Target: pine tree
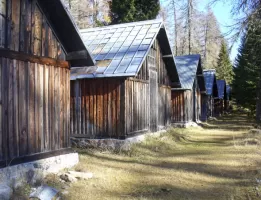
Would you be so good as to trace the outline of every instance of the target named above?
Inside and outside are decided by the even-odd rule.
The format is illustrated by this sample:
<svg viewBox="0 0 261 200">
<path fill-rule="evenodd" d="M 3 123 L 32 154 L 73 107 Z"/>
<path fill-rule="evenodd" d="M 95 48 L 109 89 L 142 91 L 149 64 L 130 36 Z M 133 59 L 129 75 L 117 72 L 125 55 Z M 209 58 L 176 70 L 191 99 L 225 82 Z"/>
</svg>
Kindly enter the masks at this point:
<svg viewBox="0 0 261 200">
<path fill-rule="evenodd" d="M 233 90 L 234 96 L 238 104 L 248 109 L 254 113 L 259 104 L 258 103 L 258 95 L 260 90 L 258 86 L 260 78 L 260 70 L 261 62 L 260 57 L 261 39 L 260 37 L 261 29 L 259 30 L 250 26 L 249 27 L 245 35 L 242 39 L 241 44 L 238 55 L 236 59 L 236 65 L 234 69 L 235 76 L 233 83 Z"/>
<path fill-rule="evenodd" d="M 227 46 L 224 40 L 223 40 L 221 44 L 221 47 L 217 63 L 217 69 L 216 67 L 217 77 L 218 79 L 227 80 L 225 81 L 229 84 L 232 82 L 233 78 L 233 67 L 230 60 L 227 48 Z"/>
<path fill-rule="evenodd" d="M 112 24 L 122 23 L 138 21 L 153 19 L 155 19 L 159 13 L 160 9 L 160 5 L 158 0 L 112 0 L 111 5 L 110 3 L 111 14 Z"/>
</svg>

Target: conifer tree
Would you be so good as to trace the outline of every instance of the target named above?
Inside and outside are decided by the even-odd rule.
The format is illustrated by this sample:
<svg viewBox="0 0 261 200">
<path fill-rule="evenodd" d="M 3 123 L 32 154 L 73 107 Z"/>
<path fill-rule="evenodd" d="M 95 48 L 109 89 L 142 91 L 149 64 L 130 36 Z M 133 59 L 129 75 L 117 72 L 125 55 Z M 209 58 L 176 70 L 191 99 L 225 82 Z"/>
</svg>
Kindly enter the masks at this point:
<svg viewBox="0 0 261 200">
<path fill-rule="evenodd" d="M 216 71 L 217 73 L 217 78 L 219 79 L 226 80 L 226 81 L 229 85 L 232 81 L 233 77 L 233 67 L 230 60 L 227 48 L 227 46 L 224 40 L 223 40 L 221 44 L 221 47 L 218 59 Z"/>
<path fill-rule="evenodd" d="M 233 90 L 234 96 L 238 104 L 242 106 L 247 108 L 253 112 L 255 112 L 258 104 L 257 98 L 260 90 L 258 85 L 260 78 L 260 69 L 261 63 L 260 56 L 261 40 L 260 35 L 261 31 L 253 27 L 249 26 L 245 36 L 242 39 L 241 44 L 238 55 L 236 59 L 236 65 L 234 69 L 235 77 L 233 84 Z"/>
<path fill-rule="evenodd" d="M 144 20 L 155 19 L 157 16 L 160 10 L 160 5 L 158 0 L 112 0 L 110 6 L 111 12 L 111 16 L 112 24 L 124 23 L 129 22 L 140 21 Z"/>
</svg>

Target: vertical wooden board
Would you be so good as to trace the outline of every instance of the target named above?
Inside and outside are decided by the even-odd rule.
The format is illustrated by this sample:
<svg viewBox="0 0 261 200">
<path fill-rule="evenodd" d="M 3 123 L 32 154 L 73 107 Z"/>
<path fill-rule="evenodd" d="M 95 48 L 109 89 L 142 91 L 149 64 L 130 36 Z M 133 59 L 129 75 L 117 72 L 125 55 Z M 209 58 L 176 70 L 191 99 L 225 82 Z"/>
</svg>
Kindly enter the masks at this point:
<svg viewBox="0 0 261 200">
<path fill-rule="evenodd" d="M 27 53 L 31 53 L 31 47 L 32 31 L 32 1 L 30 0 L 23 0 L 25 3 L 25 16 L 26 14 L 25 19 L 25 24 L 26 22 L 25 26 L 26 26 L 24 30 L 25 31 L 24 42 L 24 51 Z"/>
<path fill-rule="evenodd" d="M 29 140 L 29 153 L 32 154 L 36 152 L 35 147 L 35 108 L 34 110 L 35 106 L 35 65 L 34 63 L 30 63 L 29 68 L 29 128 L 28 132 Z"/>
<path fill-rule="evenodd" d="M 104 79 L 103 84 L 103 96 L 104 94 L 103 102 L 103 112 L 104 112 L 103 116 L 104 124 L 103 131 L 107 136 L 108 134 L 108 79 Z"/>
<path fill-rule="evenodd" d="M 66 115 L 67 121 L 67 127 L 66 131 L 67 137 L 66 147 L 70 147 L 70 92 L 69 94 L 70 88 L 70 70 L 66 70 L 67 74 L 66 84 L 67 92 L 64 94 L 66 94 L 67 102 L 66 101 L 67 105 L 67 111 Z"/>
<path fill-rule="evenodd" d="M 86 83 L 89 87 L 89 120 L 90 128 L 89 135 L 92 137 L 94 134 L 94 111 L 93 106 L 94 108 L 93 99 L 93 92 L 94 94 L 93 89 L 94 91 L 93 87 L 91 87 L 89 83 L 91 82 L 87 81 L 86 82 Z M 95 84 L 95 79 L 94 82 Z"/>
<path fill-rule="evenodd" d="M 86 122 L 85 133 L 86 137 L 88 135 L 90 135 L 90 108 L 89 110 L 90 102 L 89 98 L 90 96 L 90 91 L 89 93 L 90 86 L 88 85 L 86 80 L 82 80 L 84 81 L 85 91 L 85 117 Z"/>
<path fill-rule="evenodd" d="M 52 32 L 52 42 L 51 40 L 52 44 L 52 48 L 51 46 L 52 50 L 52 57 L 51 55 L 52 58 L 57 59 L 57 40 L 54 34 Z"/>
<path fill-rule="evenodd" d="M 113 81 L 113 94 L 112 96 L 113 100 L 112 111 L 113 115 L 112 119 L 113 125 L 113 134 L 114 138 L 115 136 L 119 136 L 117 134 L 117 84 L 115 78 Z"/>
<path fill-rule="evenodd" d="M 35 153 L 39 151 L 40 145 L 39 146 L 40 141 L 39 132 L 39 107 L 40 99 L 39 95 L 40 91 L 40 80 L 39 75 L 40 77 L 39 70 L 39 64 L 36 64 L 35 62 L 34 66 L 35 72 L 34 91 L 34 104 L 35 122 Z"/>
<path fill-rule="evenodd" d="M 43 152 L 44 150 L 44 121 L 43 123 L 44 117 L 44 84 L 44 76 L 45 78 L 44 70 L 44 66 L 42 65 L 37 66 L 39 67 L 39 94 L 38 92 L 39 98 L 39 148 L 39 152 Z"/>
<path fill-rule="evenodd" d="M 121 80 L 118 80 L 117 78 L 116 83 L 116 129 L 117 137 L 120 137 L 121 136 L 120 121 L 121 123 L 120 116 L 120 97 L 121 99 L 120 92 Z M 124 133 L 123 131 L 122 133 Z"/>
<path fill-rule="evenodd" d="M 35 14 L 36 6 L 36 2 L 37 1 L 33 0 L 31 5 L 31 28 L 30 26 L 31 30 L 31 35 L 30 44 L 29 49 L 30 47 L 30 53 L 33 54 L 34 52 L 34 46 L 35 30 Z"/>
<path fill-rule="evenodd" d="M 7 10 L 6 17 L 7 15 L 6 21 L 7 19 L 6 24 L 7 22 L 6 26 L 7 30 L 5 31 L 7 31 L 6 36 L 7 36 L 6 40 L 7 44 L 6 42 L 6 47 L 9 49 L 11 49 L 12 41 L 12 1 L 8 0 L 6 3 L 6 12 Z"/>
<path fill-rule="evenodd" d="M 2 64 L 2 58 L 0 58 L 0 159 L 1 161 L 4 160 L 3 149 L 3 122 L 2 124 L 3 116 L 3 111 L 2 113 L 3 107 L 2 108 L 3 102 L 3 94 L 2 96 L 3 90 L 4 92 L 2 85 L 3 87 L 2 79 L 3 81 L 2 71 L 3 65 L 2 67 L 3 62 Z"/>
<path fill-rule="evenodd" d="M 42 42 L 42 24 L 43 16 L 41 12 L 38 7 L 39 6 L 36 6 L 33 14 L 34 20 L 34 35 L 33 39 L 35 39 L 31 42 L 33 42 L 33 54 L 39 56 L 41 56 Z"/>
<path fill-rule="evenodd" d="M 28 142 L 27 144 L 28 137 L 28 133 L 26 119 L 26 105 L 27 107 L 26 97 L 27 83 L 26 85 L 27 73 L 27 66 L 28 64 L 22 61 L 19 61 L 19 105 L 19 150 L 19 156 L 22 156 L 27 155 L 27 148 Z"/>
<path fill-rule="evenodd" d="M 79 81 L 77 80 L 75 81 L 74 82 L 74 95 L 75 99 L 74 102 L 75 100 L 74 106 L 74 110 L 75 114 L 74 119 L 74 134 L 79 134 L 78 125 L 80 116 L 79 115 L 79 108 L 78 110 L 79 105 L 78 107 L 79 101 L 78 102 L 79 94 Z"/>
<path fill-rule="evenodd" d="M 92 89 L 94 90 L 92 90 L 93 102 L 93 109 L 92 107 L 93 111 L 93 136 L 96 136 L 98 131 L 97 128 L 97 79 L 95 80 L 96 84 Z"/>
<path fill-rule="evenodd" d="M 96 114 L 96 120 L 95 124 L 96 128 L 96 135 L 100 137 L 101 136 L 100 133 L 100 121 L 101 123 L 100 116 L 101 109 L 100 104 L 100 95 L 101 97 L 100 88 L 100 79 L 97 79 L 96 82 L 96 90 L 95 94 L 96 98 L 96 108 L 95 106 Z"/>
<path fill-rule="evenodd" d="M 70 135 L 74 134 L 74 105 L 75 101 L 74 103 L 74 98 L 72 89 L 70 91 Z M 73 88 L 74 81 L 70 81 L 70 83 L 72 86 L 71 88 Z"/>
<path fill-rule="evenodd" d="M 54 150 L 55 148 L 55 113 L 54 114 L 55 108 L 54 108 L 55 106 L 54 99 L 55 99 L 54 95 L 55 87 L 55 72 L 55 68 L 54 66 L 50 66 L 49 75 L 49 110 L 49 130 L 49 141 L 50 145 L 49 146 L 50 150 Z"/>
<path fill-rule="evenodd" d="M 78 134 L 82 134 L 81 129 L 82 120 L 81 109 L 81 89 L 80 80 L 77 80 L 77 130 Z"/>
<path fill-rule="evenodd" d="M 5 31 L 6 23 L 6 10 L 7 6 L 6 4 L 6 0 L 2 0 L 0 3 L 0 14 L 1 12 L 0 21 L 0 46 L 1 48 L 5 48 L 5 37 L 6 29 Z"/>
<path fill-rule="evenodd" d="M 52 57 L 53 53 L 52 44 L 53 37 L 51 36 L 53 36 L 52 31 L 50 27 L 48 27 L 48 40 L 47 38 L 48 46 L 47 44 L 48 48 L 48 57 Z"/>
<path fill-rule="evenodd" d="M 42 17 L 42 27 L 40 28 L 42 28 L 41 32 L 42 30 L 41 37 L 41 56 L 48 57 L 48 54 L 45 53 L 48 52 L 48 45 L 47 47 L 48 43 L 48 34 L 47 36 L 48 32 L 48 27 L 45 17 Z"/>
<path fill-rule="evenodd" d="M 81 80 L 81 88 L 82 92 L 81 99 L 81 103 L 82 109 L 81 107 L 82 113 L 82 125 L 81 123 L 82 134 L 85 135 L 86 119 L 85 110 L 86 112 L 86 104 L 85 100 L 86 92 L 85 85 L 83 80 Z"/>
<path fill-rule="evenodd" d="M 44 143 L 44 147 L 45 151 L 49 151 L 51 149 L 50 146 L 50 135 L 49 120 L 50 116 L 49 109 L 49 82 L 52 80 L 49 80 L 50 74 L 49 76 L 50 70 L 48 69 L 52 68 L 46 65 L 44 67 L 45 72 L 44 73 L 44 136 L 45 134 Z"/>
<path fill-rule="evenodd" d="M 111 87 L 112 81 L 108 81 L 108 129 L 107 133 L 108 131 L 108 133 L 109 138 L 112 134 L 112 85 Z"/>
<path fill-rule="evenodd" d="M 60 147 L 58 148 L 63 148 L 64 134 L 64 125 L 63 127 L 64 120 L 63 115 L 64 117 L 64 71 L 65 69 L 60 68 L 60 80 L 59 84 L 60 96 L 60 100 L 59 98 L 60 103 L 60 107 L 59 116 L 60 122 L 59 135 L 60 135 L 59 139 L 60 143 Z"/>
<path fill-rule="evenodd" d="M 27 14 L 26 12 L 28 12 L 26 6 L 27 6 L 26 4 L 26 0 L 19 0 L 21 1 L 20 4 L 21 9 L 20 7 L 21 14 L 20 17 L 20 29 L 19 33 L 20 35 L 19 34 L 20 39 L 19 46 L 19 50 L 23 52 L 25 51 L 25 39 L 26 27 L 27 29 L 26 24 L 27 26 L 26 22 Z"/>
<path fill-rule="evenodd" d="M 104 80 L 100 79 L 99 92 L 100 93 L 99 98 L 99 105 L 100 109 L 99 110 L 99 133 L 102 137 L 103 135 L 103 125 L 104 127 L 103 118 L 104 118 L 103 113 L 103 94 L 104 96 L 103 89 L 103 81 Z"/>
<path fill-rule="evenodd" d="M 19 51 L 19 42 L 20 20 L 20 0 L 12 0 L 12 17 L 11 15 L 12 23 L 12 31 L 11 50 L 18 51 Z"/>
<path fill-rule="evenodd" d="M 2 58 L 2 93 L 3 91 L 2 100 L 2 114 L 3 112 L 2 119 L 2 145 L 3 155 L 3 159 L 8 159 L 8 138 L 8 72 L 9 68 L 7 65 L 7 60 L 6 58 Z"/>
<path fill-rule="evenodd" d="M 14 69 L 12 60 L 8 59 L 7 60 L 7 65 L 9 69 L 7 76 L 8 76 L 8 114 L 8 131 L 6 131 L 10 134 L 8 135 L 9 149 L 9 158 L 12 159 L 17 156 L 15 150 L 15 148 L 18 144 L 17 145 L 15 135 L 14 133 L 13 114 L 14 111 L 13 104 L 14 106 L 13 101 L 13 69 Z"/>
<path fill-rule="evenodd" d="M 54 136 L 55 134 L 55 148 L 56 150 L 59 149 L 60 145 L 60 140 L 59 142 L 60 134 L 60 88 L 60 68 L 55 68 L 55 78 L 54 89 L 55 87 L 54 93 L 55 103 L 54 107 L 55 107 L 54 113 L 55 129 Z"/>
</svg>

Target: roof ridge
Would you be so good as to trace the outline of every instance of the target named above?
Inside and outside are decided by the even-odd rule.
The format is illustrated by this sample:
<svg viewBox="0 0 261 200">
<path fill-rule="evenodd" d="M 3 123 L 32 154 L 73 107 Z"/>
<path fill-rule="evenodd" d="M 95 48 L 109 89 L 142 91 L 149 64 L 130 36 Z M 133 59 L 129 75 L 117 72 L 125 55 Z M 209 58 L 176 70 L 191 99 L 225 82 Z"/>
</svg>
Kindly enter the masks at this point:
<svg viewBox="0 0 261 200">
<path fill-rule="evenodd" d="M 129 26 L 138 25 L 143 25 L 147 23 L 150 24 L 150 23 L 161 22 L 163 25 L 163 19 L 160 18 L 160 19 L 145 20 L 145 21 L 132 22 L 117 24 L 105 26 L 99 27 L 90 28 L 80 29 L 80 32 L 83 33 L 91 31 L 105 29 L 112 28 L 116 27 L 116 28 Z"/>
</svg>

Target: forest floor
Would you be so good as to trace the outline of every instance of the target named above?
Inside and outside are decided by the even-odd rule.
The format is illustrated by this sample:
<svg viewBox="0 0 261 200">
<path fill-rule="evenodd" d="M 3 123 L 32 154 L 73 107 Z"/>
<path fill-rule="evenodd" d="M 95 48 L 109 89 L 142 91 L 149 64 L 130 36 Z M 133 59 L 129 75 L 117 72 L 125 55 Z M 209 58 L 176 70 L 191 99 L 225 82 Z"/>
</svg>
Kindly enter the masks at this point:
<svg viewBox="0 0 261 200">
<path fill-rule="evenodd" d="M 149 138 L 141 144 L 134 145 L 129 153 L 116 153 L 85 150 L 80 152 L 80 162 L 75 168 L 75 170 L 82 171 L 93 172 L 94 178 L 86 181 L 82 180 L 75 183 L 69 188 L 69 194 L 65 196 L 65 199 L 76 200 L 98 200 L 102 199 L 109 200 L 128 199 L 126 200 L 137 199 L 144 200 L 148 199 L 181 200 L 210 200 L 217 199 L 224 200 L 228 199 L 231 200 L 244 199 L 248 200 L 261 199 L 261 135 L 248 131 L 253 128 L 251 123 L 246 115 L 241 114 L 230 114 L 218 119 L 213 120 L 205 124 L 201 127 L 185 129 L 172 129 L 156 138 Z"/>
</svg>

